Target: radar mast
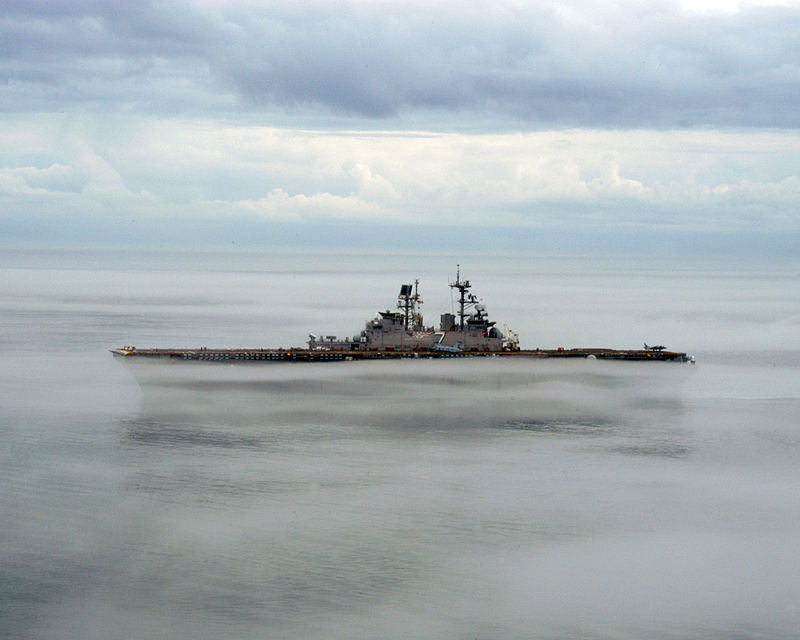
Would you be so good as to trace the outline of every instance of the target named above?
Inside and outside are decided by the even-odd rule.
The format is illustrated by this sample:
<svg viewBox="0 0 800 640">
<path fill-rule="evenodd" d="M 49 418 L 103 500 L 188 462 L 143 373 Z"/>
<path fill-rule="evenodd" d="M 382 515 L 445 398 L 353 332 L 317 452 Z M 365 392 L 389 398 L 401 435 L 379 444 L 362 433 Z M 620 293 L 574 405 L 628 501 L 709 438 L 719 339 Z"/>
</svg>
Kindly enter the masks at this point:
<svg viewBox="0 0 800 640">
<path fill-rule="evenodd" d="M 398 298 L 397 308 L 403 311 L 404 321 L 404 328 L 407 330 L 422 330 L 422 316 L 418 309 L 417 305 L 422 304 L 418 290 L 419 279 L 415 279 L 414 284 L 407 284 L 401 285 L 401 289 Z"/>
<path fill-rule="evenodd" d="M 457 265 L 457 274 L 455 282 L 448 283 L 452 289 L 457 289 L 459 293 L 459 330 L 463 332 L 465 327 L 465 318 L 467 315 L 467 309 L 475 305 L 478 301 L 475 295 L 469 292 L 471 285 L 470 280 L 460 280 L 460 264 Z"/>
</svg>

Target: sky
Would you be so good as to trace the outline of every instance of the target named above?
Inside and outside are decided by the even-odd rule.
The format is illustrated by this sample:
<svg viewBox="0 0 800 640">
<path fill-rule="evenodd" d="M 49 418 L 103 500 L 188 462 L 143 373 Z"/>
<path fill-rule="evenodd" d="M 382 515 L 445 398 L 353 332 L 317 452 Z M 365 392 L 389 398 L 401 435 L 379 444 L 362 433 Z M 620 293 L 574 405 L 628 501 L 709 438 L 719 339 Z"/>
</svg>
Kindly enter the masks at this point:
<svg viewBox="0 0 800 640">
<path fill-rule="evenodd" d="M 139 2 L 0 0 L 0 246 L 41 245 L 187 247 L 351 248 L 408 251 L 450 250 L 583 252 L 590 251 L 795 253 L 800 239 L 800 2 L 660 1 L 387 1 L 292 2 L 251 0 Z"/>
</svg>

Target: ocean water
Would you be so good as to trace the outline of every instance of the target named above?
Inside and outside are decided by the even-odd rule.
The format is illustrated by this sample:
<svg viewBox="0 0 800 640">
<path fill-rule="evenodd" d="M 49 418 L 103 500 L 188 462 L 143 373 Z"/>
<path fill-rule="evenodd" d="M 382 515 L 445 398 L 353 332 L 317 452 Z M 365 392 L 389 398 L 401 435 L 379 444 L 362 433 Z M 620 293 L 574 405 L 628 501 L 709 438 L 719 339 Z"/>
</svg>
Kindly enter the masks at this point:
<svg viewBox="0 0 800 640">
<path fill-rule="evenodd" d="M 800 266 L 793 260 L 577 258 L 99 251 L 4 250 L 0 262 L 0 638 L 432 638 L 796 638 L 800 615 Z M 450 309 L 448 282 L 458 261 L 493 318 L 519 332 L 523 347 L 664 345 L 695 354 L 698 364 L 513 361 L 497 359 L 307 364 L 127 363 L 107 352 L 115 346 L 301 346 L 308 334 L 356 334 L 376 310 L 391 307 L 400 285 L 418 276 L 428 324 Z"/>
</svg>

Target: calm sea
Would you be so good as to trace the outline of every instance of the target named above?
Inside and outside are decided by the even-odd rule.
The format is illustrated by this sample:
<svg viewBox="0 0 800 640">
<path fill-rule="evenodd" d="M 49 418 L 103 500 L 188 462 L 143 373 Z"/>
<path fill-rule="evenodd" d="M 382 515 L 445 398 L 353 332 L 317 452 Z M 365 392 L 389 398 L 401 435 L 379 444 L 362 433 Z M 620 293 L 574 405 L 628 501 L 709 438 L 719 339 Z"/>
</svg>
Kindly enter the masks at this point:
<svg viewBox="0 0 800 640">
<path fill-rule="evenodd" d="M 100 251 L 5 251 L 0 261 L 0 637 L 45 639 L 232 638 L 649 638 L 797 638 L 800 615 L 800 266 L 793 260 L 578 258 Z M 655 343 L 695 354 L 698 364 L 506 361 L 499 359 L 279 365 L 194 363 L 128 365 L 107 352 L 115 346 L 300 346 L 309 333 L 354 335 L 376 311 L 392 307 L 400 285 L 419 277 L 427 324 L 452 307 L 448 283 L 458 263 L 493 318 L 517 331 L 524 347 L 599 346 L 626 348 Z"/>
</svg>

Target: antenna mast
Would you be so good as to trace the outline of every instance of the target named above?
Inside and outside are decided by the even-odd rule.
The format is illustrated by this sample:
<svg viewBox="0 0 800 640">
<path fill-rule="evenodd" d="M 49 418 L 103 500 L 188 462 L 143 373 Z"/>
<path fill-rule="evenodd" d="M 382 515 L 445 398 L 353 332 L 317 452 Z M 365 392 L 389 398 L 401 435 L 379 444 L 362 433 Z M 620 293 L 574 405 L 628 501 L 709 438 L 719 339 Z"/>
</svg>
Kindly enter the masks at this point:
<svg viewBox="0 0 800 640">
<path fill-rule="evenodd" d="M 477 298 L 472 294 L 468 293 L 472 283 L 468 280 L 460 281 L 460 264 L 458 264 L 456 281 L 448 285 L 453 289 L 457 289 L 459 293 L 459 328 L 463 333 L 464 329 L 465 318 L 467 314 L 466 309 L 477 302 Z"/>
</svg>

